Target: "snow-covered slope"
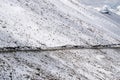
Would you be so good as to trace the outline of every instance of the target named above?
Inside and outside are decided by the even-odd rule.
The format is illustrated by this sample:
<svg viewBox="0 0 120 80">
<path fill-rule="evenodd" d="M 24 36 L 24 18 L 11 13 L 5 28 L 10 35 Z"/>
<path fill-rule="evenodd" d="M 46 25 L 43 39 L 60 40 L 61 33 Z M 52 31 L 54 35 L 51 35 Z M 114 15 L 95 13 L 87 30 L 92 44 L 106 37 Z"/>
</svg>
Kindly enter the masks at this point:
<svg viewBox="0 0 120 80">
<path fill-rule="evenodd" d="M 105 44 L 115 44 L 120 43 L 120 16 L 116 15 L 117 14 L 112 13 L 112 15 L 102 14 L 94 9 L 90 8 L 78 0 L 0 0 L 0 47 L 15 46 L 36 46 L 43 47 L 47 46 L 52 47 L 50 46 L 71 45 L 82 45 Z M 43 52 L 34 52 L 29 53 L 25 52 L 7 53 L 0 53 L 0 80 L 57 80 L 93 80 L 116 80 L 120 78 L 120 58 L 119 60 L 120 54 L 120 50 L 112 50 L 76 50 L 68 51 L 70 50 L 65 51 Z"/>
<path fill-rule="evenodd" d="M 120 5 L 120 0 L 90 0 L 92 1 L 88 0 L 76 0 L 83 4 L 90 6 L 99 7 L 104 5 L 108 5 L 115 8 L 116 7 L 119 5 Z"/>
<path fill-rule="evenodd" d="M 120 15 L 120 0 L 75 0 L 77 1 L 84 5 L 97 10 L 99 11 L 100 10 L 105 6 L 107 6 L 108 9 L 112 12 L 118 15 Z"/>
</svg>

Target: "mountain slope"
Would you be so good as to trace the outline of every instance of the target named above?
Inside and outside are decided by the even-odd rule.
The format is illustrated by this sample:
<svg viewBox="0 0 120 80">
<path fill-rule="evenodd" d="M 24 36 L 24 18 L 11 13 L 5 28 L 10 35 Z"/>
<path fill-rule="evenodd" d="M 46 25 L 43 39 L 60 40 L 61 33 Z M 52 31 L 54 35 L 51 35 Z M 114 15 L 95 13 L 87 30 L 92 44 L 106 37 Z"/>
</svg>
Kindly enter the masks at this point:
<svg viewBox="0 0 120 80">
<path fill-rule="evenodd" d="M 120 16 L 116 18 L 116 15 L 112 15 L 102 14 L 82 4 L 77 0 L 22 0 L 1 0 L 0 3 L 0 40 L 0 47 L 25 46 L 35 46 L 43 47 L 47 46 L 52 47 L 52 46 L 71 45 L 84 45 L 105 44 L 116 44 L 120 43 L 120 29 L 119 22 Z M 120 78 L 120 67 L 119 65 L 120 61 L 119 56 L 120 58 L 119 50 L 92 50 L 74 50 L 70 51 L 70 50 L 65 51 L 45 52 L 33 52 L 29 53 L 27 52 L 5 53 L 0 53 L 0 80 L 12 80 L 10 79 L 17 80 L 42 80 L 53 80 L 57 79 L 64 80 L 100 80 L 116 80 Z"/>
<path fill-rule="evenodd" d="M 79 1 L 81 3 L 86 5 L 98 7 L 99 6 L 100 7 L 106 5 L 108 5 L 115 8 L 116 7 L 119 5 L 120 5 L 120 0 L 99 0 L 101 1 L 97 0 L 90 0 L 92 1 L 86 0 L 76 0 Z"/>
</svg>

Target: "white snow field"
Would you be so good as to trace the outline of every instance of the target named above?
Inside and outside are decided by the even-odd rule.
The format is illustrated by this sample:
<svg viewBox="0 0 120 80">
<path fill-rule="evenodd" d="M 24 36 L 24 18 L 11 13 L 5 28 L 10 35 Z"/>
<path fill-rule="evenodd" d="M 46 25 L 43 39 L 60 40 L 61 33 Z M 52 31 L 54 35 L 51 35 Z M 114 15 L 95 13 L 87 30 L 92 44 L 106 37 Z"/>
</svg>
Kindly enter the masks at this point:
<svg viewBox="0 0 120 80">
<path fill-rule="evenodd" d="M 0 0 L 0 47 L 12 47 L 21 46 L 44 47 L 50 47 L 66 45 L 82 45 L 115 44 L 120 44 L 120 16 L 116 10 L 120 4 L 120 0 Z M 120 80 L 120 49 L 82 49 L 78 50 L 67 50 L 57 51 L 35 52 L 8 52 L 6 53 L 0 52 L 0 80 Z M 112 10 L 110 10 L 110 14 L 102 14 L 94 8 L 100 8 L 104 6 L 104 5 L 108 5 L 112 7 Z"/>
</svg>

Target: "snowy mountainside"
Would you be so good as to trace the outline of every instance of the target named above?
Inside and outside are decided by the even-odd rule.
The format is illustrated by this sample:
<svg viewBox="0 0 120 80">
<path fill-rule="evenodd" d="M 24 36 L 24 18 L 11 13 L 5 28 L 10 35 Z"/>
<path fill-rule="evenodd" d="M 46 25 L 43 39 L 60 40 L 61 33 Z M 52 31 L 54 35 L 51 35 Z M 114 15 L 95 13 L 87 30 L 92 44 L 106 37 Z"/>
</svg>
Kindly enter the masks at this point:
<svg viewBox="0 0 120 80">
<path fill-rule="evenodd" d="M 84 4 L 78 0 L 0 0 L 0 47 L 28 46 L 41 47 L 49 46 L 47 47 L 66 45 L 84 45 L 107 44 L 116 44 L 120 43 L 120 16 L 113 13 L 110 15 L 106 14 L 102 14 L 94 9 L 88 7 Z M 0 53 L 0 80 L 37 80 L 101 80 L 115 80 L 120 79 L 120 58 L 119 60 L 120 54 L 120 50 L 114 50 L 110 49 L 106 50 L 91 50 L 73 50 L 59 51 L 49 52 L 51 51 L 43 52 L 24 52 L 4 53 Z"/>
<path fill-rule="evenodd" d="M 100 7 L 104 5 L 108 5 L 114 8 L 120 5 L 120 0 L 99 0 L 101 1 L 97 0 L 90 0 L 92 1 L 86 0 L 76 0 L 83 4 L 90 6 L 94 6 L 95 7 L 99 6 Z"/>
<path fill-rule="evenodd" d="M 14 46 L 19 45 L 35 45 L 39 46 L 40 44 L 40 43 L 48 45 L 54 45 L 59 43 L 59 45 L 63 43 L 64 44 L 70 44 L 81 43 L 82 41 L 79 42 L 80 39 L 77 38 L 75 36 L 82 38 L 81 41 L 82 40 L 86 39 L 86 41 L 88 41 L 87 39 L 86 38 L 88 37 L 91 37 L 91 39 L 94 39 L 93 35 L 95 35 L 99 36 L 95 38 L 105 39 L 103 38 L 99 38 L 103 35 L 99 34 L 96 33 L 100 32 L 103 32 L 105 36 L 109 35 L 110 36 L 107 36 L 111 38 L 114 37 L 119 40 L 119 27 L 107 20 L 103 18 L 102 19 L 100 14 L 98 15 L 95 13 L 93 13 L 97 15 L 92 15 L 92 14 L 87 12 L 85 8 L 79 7 L 81 9 L 76 10 L 77 6 L 73 4 L 66 0 L 66 2 L 56 1 L 51 1 L 55 3 L 56 4 L 49 3 L 47 6 L 47 2 L 45 3 L 43 2 L 43 5 L 39 5 L 43 1 L 32 1 L 28 3 L 30 4 L 23 2 L 25 1 L 17 2 L 17 5 L 10 6 L 13 4 L 13 3 L 2 1 L 1 2 L 5 3 L 1 5 L 2 10 L 1 8 L 2 13 L 1 18 L 4 19 L 5 19 L 6 23 L 2 23 L 3 25 L 8 27 L 5 30 L 3 27 L 2 31 L 3 33 L 7 31 L 6 35 L 8 34 L 13 37 L 15 37 L 14 40 L 10 38 L 10 41 L 4 41 L 0 43 L 6 43 L 2 45 L 5 45 L 14 44 Z M 92 28 L 97 29 L 93 27 L 95 27 L 99 28 L 99 31 L 95 30 L 92 31 L 96 31 L 94 33 L 87 29 L 85 28 Z M 67 4 L 63 6 L 67 7 L 65 9 L 57 8 L 60 6 L 64 4 L 65 3 Z M 94 42 L 98 42 L 102 43 L 100 41 L 96 41 L 94 40 Z M 82 35 L 85 36 L 83 37 L 79 37 Z M 53 7 L 53 5 L 56 5 L 56 7 Z M 73 9 L 70 9 L 70 7 L 73 7 Z M 35 31 L 33 32 L 30 34 L 31 31 Z M 98 22 L 93 22 L 94 20 Z M 63 31 L 63 28 L 67 28 L 65 29 Z M 110 35 L 108 33 L 112 34 L 114 35 Z M 40 36 L 39 37 L 40 34 L 44 34 Z M 73 34 L 69 36 L 68 34 Z M 10 42 L 9 44 L 5 42 Z M 108 41 L 109 43 L 109 38 L 108 39 L 107 43 Z M 103 25 L 105 26 L 107 27 L 103 27 Z M 14 34 L 10 34 L 11 33 L 9 32 L 13 33 Z M 92 25 L 89 27 L 87 26 Z M 100 40 L 103 41 L 104 43 L 104 40 Z M 69 2 L 70 4 L 70 5 L 68 4 Z M 25 9 L 23 8 L 24 6 L 25 8 Z M 62 12 L 59 11 L 63 10 L 62 11 Z M 75 18 L 78 17 L 78 19 Z M 104 24 L 101 23 L 105 22 L 104 23 Z M 87 36 L 86 37 L 85 39 L 84 37 Z M 93 41 L 89 41 L 90 42 L 92 42 Z M 77 39 L 76 41 L 75 38 Z M 26 10 L 27 8 L 27 12 Z M 68 11 L 68 15 L 67 13 Z M 61 26 L 62 24 L 62 28 Z M 24 29 L 23 27 L 24 25 Z M 77 32 L 76 30 L 77 28 Z M 66 36 L 66 40 L 65 38 Z M 19 41 L 20 39 L 20 43 Z"/>
<path fill-rule="evenodd" d="M 97 10 L 100 11 L 104 6 L 108 6 L 106 7 L 112 12 L 118 15 L 120 15 L 120 0 L 99 0 L 101 1 L 97 0 L 90 0 L 92 1 L 88 0 L 75 0 L 86 6 Z"/>
</svg>

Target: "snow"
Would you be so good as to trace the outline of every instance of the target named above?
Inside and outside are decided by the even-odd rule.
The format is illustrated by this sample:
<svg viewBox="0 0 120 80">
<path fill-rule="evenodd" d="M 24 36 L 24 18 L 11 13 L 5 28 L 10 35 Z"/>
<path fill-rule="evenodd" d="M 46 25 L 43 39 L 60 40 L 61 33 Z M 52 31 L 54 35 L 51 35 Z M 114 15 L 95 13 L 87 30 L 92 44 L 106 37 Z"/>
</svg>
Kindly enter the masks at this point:
<svg viewBox="0 0 120 80">
<path fill-rule="evenodd" d="M 0 0 L 0 47 L 28 46 L 37 47 L 50 47 L 66 45 L 84 45 L 107 44 L 116 44 L 120 43 L 120 16 L 117 10 L 119 5 L 120 5 L 119 0 L 110 0 L 112 1 L 104 0 L 91 0 L 93 1 L 85 0 Z M 120 50 L 105 49 L 101 50 L 94 50 L 87 49 L 83 50 L 69 50 L 57 51 L 35 52 L 26 52 L 0 53 L 0 80 L 53 80 L 57 79 L 62 80 L 101 80 L 115 80 L 120 79 L 120 57 Z M 96 9 L 100 10 L 105 4 L 111 7 L 110 11 L 110 15 L 106 14 L 102 14 L 98 11 Z"/>
</svg>

